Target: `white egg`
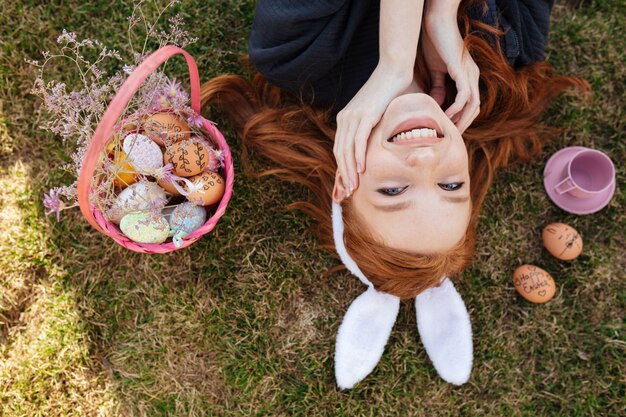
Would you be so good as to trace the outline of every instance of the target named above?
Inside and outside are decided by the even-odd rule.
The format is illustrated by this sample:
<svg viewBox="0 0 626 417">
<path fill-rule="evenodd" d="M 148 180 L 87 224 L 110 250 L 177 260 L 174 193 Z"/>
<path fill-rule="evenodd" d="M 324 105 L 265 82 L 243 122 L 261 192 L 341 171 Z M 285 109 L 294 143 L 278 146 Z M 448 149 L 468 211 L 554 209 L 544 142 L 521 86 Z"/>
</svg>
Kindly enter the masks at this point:
<svg viewBox="0 0 626 417">
<path fill-rule="evenodd" d="M 145 135 L 133 133 L 126 136 L 123 143 L 123 150 L 127 157 L 128 161 L 137 172 L 147 175 L 154 175 L 155 171 L 163 167 L 163 154 L 158 144 Z"/>
<path fill-rule="evenodd" d="M 123 216 L 130 212 L 137 211 L 154 210 L 158 211 L 166 204 L 167 200 L 166 192 L 159 186 L 155 183 L 147 181 L 141 181 L 131 185 L 125 189 L 118 195 L 114 204 L 106 213 L 107 218 L 111 221 L 119 224 Z"/>
</svg>

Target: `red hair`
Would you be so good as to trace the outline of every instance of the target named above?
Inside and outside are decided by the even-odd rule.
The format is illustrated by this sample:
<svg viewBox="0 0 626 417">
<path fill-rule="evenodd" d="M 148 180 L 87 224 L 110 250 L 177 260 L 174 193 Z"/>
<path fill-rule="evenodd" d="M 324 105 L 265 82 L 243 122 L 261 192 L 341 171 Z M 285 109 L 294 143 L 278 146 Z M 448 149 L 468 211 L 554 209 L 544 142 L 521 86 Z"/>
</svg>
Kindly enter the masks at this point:
<svg viewBox="0 0 626 417">
<path fill-rule="evenodd" d="M 481 112 L 464 134 L 469 159 L 472 195 L 472 214 L 468 229 L 463 239 L 449 252 L 425 255 L 392 250 L 374 239 L 351 209 L 350 199 L 344 200 L 345 243 L 349 254 L 377 289 L 404 298 L 414 297 L 425 289 L 438 285 L 442 276 L 456 276 L 470 264 L 474 252 L 477 217 L 495 171 L 517 161 L 527 161 L 540 152 L 542 145 L 554 130 L 538 124 L 538 119 L 554 98 L 572 86 L 586 92 L 590 88 L 585 81 L 574 77 L 557 76 L 547 63 L 539 62 L 527 67 L 514 69 L 509 66 L 497 42 L 492 41 L 502 34 L 482 23 L 470 20 L 465 11 L 473 0 L 463 2 L 459 10 L 459 28 L 469 51 L 480 70 Z M 251 81 L 232 75 L 219 76 L 203 84 L 201 94 L 203 104 L 215 105 L 229 116 L 242 140 L 244 171 L 251 175 L 275 175 L 285 180 L 302 185 L 310 191 L 307 200 L 293 202 L 286 208 L 303 210 L 318 222 L 313 229 L 322 247 L 334 251 L 330 214 L 332 201 L 331 196 L 337 167 L 333 153 L 335 127 L 328 110 L 314 108 L 299 101 L 292 96 L 267 83 L 259 73 Z M 415 69 L 417 79 L 428 92 L 430 80 L 422 57 L 418 56 Z M 266 161 L 272 167 L 259 173 L 252 170 L 250 162 L 255 156 Z M 449 84 L 447 98 L 455 97 L 454 85 Z"/>
</svg>

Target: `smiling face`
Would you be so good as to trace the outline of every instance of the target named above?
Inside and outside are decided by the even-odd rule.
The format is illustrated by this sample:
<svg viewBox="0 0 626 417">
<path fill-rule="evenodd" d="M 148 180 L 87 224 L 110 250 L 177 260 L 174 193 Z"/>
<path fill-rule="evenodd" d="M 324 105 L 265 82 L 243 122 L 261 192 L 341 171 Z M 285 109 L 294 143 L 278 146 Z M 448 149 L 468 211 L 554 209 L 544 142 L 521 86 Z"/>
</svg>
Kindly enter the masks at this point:
<svg viewBox="0 0 626 417">
<path fill-rule="evenodd" d="M 366 228 L 385 245 L 395 249 L 413 253 L 437 253 L 449 250 L 463 238 L 468 227 L 471 209 L 468 156 L 461 134 L 433 99 L 424 93 L 402 95 L 391 102 L 378 125 L 374 128 L 368 141 L 365 172 L 359 176 L 359 186 L 352 196 L 355 214 L 361 218 Z"/>
</svg>

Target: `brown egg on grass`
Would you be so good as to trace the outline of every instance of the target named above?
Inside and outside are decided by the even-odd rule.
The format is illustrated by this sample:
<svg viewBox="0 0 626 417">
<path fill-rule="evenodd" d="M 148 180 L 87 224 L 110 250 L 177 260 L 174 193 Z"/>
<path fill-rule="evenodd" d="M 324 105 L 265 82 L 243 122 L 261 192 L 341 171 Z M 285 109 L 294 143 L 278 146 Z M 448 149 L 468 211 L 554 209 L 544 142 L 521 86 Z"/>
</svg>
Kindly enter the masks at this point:
<svg viewBox="0 0 626 417">
<path fill-rule="evenodd" d="M 514 286 L 516 290 L 522 297 L 531 302 L 536 303 L 544 303 L 552 299 L 556 291 L 556 286 L 552 277 L 544 270 L 538 267 L 531 265 L 522 265 L 515 270 L 513 276 Z"/>
<path fill-rule="evenodd" d="M 566 224 L 560 223 L 551 223 L 544 228 L 542 234 L 542 240 L 545 247 L 553 256 L 561 260 L 571 260 L 577 258 L 581 253 L 583 249 L 583 240 L 579 233 L 572 227 Z"/>
<path fill-rule="evenodd" d="M 225 189 L 225 181 L 220 175 L 214 172 L 209 171 L 190 178 L 190 179 L 199 190 L 188 194 L 187 199 L 192 203 L 204 206 L 208 206 L 217 203 L 223 196 Z"/>
<path fill-rule="evenodd" d="M 191 132 L 189 125 L 174 113 L 161 112 L 163 113 L 156 113 L 145 118 L 143 122 L 144 133 L 161 146 L 165 146 L 164 138 L 167 138 L 172 144 L 184 140 L 189 139 Z"/>
<path fill-rule="evenodd" d="M 190 177 L 198 175 L 203 172 L 210 162 L 209 146 L 204 140 L 197 138 L 190 139 L 175 143 L 167 148 L 164 154 L 164 165 L 169 163 L 173 165 L 172 173 L 177 176 L 184 177 Z"/>
</svg>

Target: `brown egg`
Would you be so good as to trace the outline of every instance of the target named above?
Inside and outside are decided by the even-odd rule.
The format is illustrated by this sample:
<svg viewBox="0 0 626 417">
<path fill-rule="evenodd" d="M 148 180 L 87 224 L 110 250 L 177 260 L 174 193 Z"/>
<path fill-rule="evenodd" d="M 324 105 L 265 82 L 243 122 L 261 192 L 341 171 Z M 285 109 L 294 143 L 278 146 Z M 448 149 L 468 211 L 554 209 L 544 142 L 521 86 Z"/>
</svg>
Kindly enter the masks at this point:
<svg viewBox="0 0 626 417">
<path fill-rule="evenodd" d="M 172 184 L 172 183 L 164 181 L 165 180 L 160 180 L 156 183 L 160 186 L 167 192 L 172 195 L 180 195 L 180 193 Z M 184 184 L 180 181 L 178 183 L 184 190 Z"/>
<path fill-rule="evenodd" d="M 201 189 L 188 195 L 187 199 L 193 203 L 205 206 L 208 206 L 217 203 L 223 196 L 225 188 L 225 181 L 219 174 L 209 171 L 210 172 L 205 172 L 200 175 L 190 178 L 191 181 L 196 185 L 201 187 Z"/>
<path fill-rule="evenodd" d="M 570 260 L 574 259 L 580 255 L 583 249 L 583 240 L 579 233 L 571 226 L 561 223 L 553 223 L 548 225 L 543 229 L 542 236 L 543 243 L 547 250 L 555 257 L 561 260 Z"/>
<path fill-rule="evenodd" d="M 138 116 L 134 114 L 126 118 L 123 122 L 122 131 L 126 133 L 136 132 L 139 130 L 139 126 L 140 124 Z"/>
<path fill-rule="evenodd" d="M 514 287 L 521 296 L 527 300 L 534 303 L 544 303 L 550 300 L 554 295 L 556 291 L 556 287 L 553 278 L 544 270 L 538 267 L 531 265 L 522 265 L 516 269 L 513 275 Z"/>
<path fill-rule="evenodd" d="M 164 154 L 164 164 L 172 164 L 173 168 L 172 172 L 176 175 L 182 177 L 190 177 L 200 174 L 208 165 L 210 156 L 206 145 L 200 140 L 191 139 L 176 143 L 168 147 Z"/>
<path fill-rule="evenodd" d="M 189 139 L 191 132 L 189 126 L 175 114 L 163 112 L 154 114 L 148 117 L 144 121 L 144 133 L 161 146 L 165 146 L 164 138 L 168 138 L 171 143 L 174 143 L 179 141 Z"/>
</svg>

